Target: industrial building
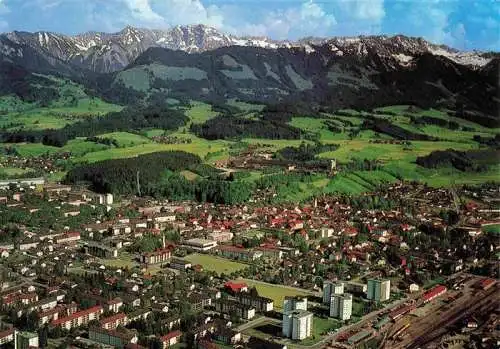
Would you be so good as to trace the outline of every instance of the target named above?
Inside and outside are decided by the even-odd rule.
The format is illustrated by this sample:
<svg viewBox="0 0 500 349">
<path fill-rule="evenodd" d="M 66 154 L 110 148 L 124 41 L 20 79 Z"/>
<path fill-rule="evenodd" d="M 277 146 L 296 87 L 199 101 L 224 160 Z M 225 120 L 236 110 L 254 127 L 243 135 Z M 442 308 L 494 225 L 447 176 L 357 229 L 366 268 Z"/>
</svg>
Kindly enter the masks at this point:
<svg viewBox="0 0 500 349">
<path fill-rule="evenodd" d="M 445 286 L 441 285 L 437 285 L 430 290 L 425 293 L 422 297 L 423 302 L 426 303 L 431 301 L 437 297 L 443 294 L 447 291 L 447 288 Z"/>
<path fill-rule="evenodd" d="M 205 252 L 217 247 L 217 241 L 204 239 L 196 238 L 192 239 L 191 239 L 184 241 L 183 245 L 188 248 L 196 251 Z"/>
</svg>

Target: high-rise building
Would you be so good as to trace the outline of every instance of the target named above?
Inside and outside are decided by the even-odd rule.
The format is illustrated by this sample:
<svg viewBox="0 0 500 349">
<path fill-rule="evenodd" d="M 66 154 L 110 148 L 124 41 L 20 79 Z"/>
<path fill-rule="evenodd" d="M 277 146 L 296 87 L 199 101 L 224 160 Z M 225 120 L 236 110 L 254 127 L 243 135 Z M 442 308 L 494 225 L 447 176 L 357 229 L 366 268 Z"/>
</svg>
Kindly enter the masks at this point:
<svg viewBox="0 0 500 349">
<path fill-rule="evenodd" d="M 299 297 L 301 296 L 293 297 L 288 296 L 284 298 L 283 305 L 283 312 L 291 311 L 296 310 L 307 310 L 308 301 L 306 297 Z"/>
<path fill-rule="evenodd" d="M 350 320 L 352 313 L 352 309 L 353 297 L 350 293 L 345 293 L 339 295 L 335 294 L 331 296 L 330 309 L 330 317 L 334 317 L 343 320 Z"/>
<path fill-rule="evenodd" d="M 302 340 L 306 338 L 311 336 L 313 325 L 313 313 L 303 310 L 294 310 L 290 311 L 284 312 L 283 317 L 283 335 L 294 340 Z"/>
<path fill-rule="evenodd" d="M 330 302 L 331 296 L 334 294 L 343 294 L 344 292 L 344 283 L 340 282 L 325 281 L 323 285 L 323 303 L 325 304 L 329 304 Z"/>
<path fill-rule="evenodd" d="M 381 302 L 389 300 L 390 296 L 390 280 L 386 279 L 369 279 L 367 286 L 367 298 L 374 301 Z"/>
</svg>

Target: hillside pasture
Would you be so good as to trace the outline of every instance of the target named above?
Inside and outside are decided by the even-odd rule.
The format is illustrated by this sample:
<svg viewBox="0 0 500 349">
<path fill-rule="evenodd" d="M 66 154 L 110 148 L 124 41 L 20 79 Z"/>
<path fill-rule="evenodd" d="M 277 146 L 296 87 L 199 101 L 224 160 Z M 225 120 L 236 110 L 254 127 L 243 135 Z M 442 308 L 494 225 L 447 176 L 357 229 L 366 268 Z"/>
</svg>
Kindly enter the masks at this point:
<svg viewBox="0 0 500 349">
<path fill-rule="evenodd" d="M 128 132 L 114 132 L 112 133 L 103 134 L 96 136 L 99 138 L 107 138 L 112 139 L 117 141 L 119 147 L 129 147 L 137 145 L 151 143 L 151 141 L 149 138 L 136 134 Z"/>
</svg>

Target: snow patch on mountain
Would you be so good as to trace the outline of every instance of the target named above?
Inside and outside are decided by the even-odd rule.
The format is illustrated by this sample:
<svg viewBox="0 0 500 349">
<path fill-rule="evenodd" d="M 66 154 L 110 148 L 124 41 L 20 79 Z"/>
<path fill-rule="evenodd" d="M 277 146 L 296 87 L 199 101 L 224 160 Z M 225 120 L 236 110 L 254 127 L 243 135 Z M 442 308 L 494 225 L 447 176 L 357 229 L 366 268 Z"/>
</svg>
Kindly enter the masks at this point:
<svg viewBox="0 0 500 349">
<path fill-rule="evenodd" d="M 155 30 L 136 28 L 128 26 L 118 33 L 108 33 L 90 32 L 72 36 L 43 32 L 32 33 L 22 32 L 13 32 L 0 35 L 21 46 L 28 46 L 43 54 L 49 60 L 53 58 L 99 72 L 110 72 L 122 69 L 151 47 L 157 47 L 194 53 L 202 52 L 230 46 L 260 47 L 265 49 L 296 48 L 303 49 L 306 54 L 313 54 L 326 44 L 332 56 L 357 56 L 362 58 L 374 55 L 387 58 L 402 65 L 409 64 L 412 58 L 425 53 L 443 56 L 460 64 L 479 68 L 488 64 L 491 60 L 488 55 L 478 52 L 460 52 L 445 46 L 434 45 L 420 38 L 413 38 L 400 35 L 391 37 L 382 35 L 371 36 L 321 38 L 306 38 L 296 41 L 277 41 L 264 37 L 240 37 L 220 32 L 216 29 L 203 25 L 191 25 L 187 26 L 178 26 L 165 30 Z M 17 49 L 8 50 L 5 46 L 1 52 L 11 52 L 12 57 L 18 56 Z"/>
</svg>

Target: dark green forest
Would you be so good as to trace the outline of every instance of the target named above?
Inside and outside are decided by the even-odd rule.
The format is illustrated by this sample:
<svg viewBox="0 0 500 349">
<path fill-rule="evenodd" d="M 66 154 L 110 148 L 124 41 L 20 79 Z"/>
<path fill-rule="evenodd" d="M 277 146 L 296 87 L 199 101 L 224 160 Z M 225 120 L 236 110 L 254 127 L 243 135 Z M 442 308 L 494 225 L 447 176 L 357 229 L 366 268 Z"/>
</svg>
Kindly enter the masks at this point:
<svg viewBox="0 0 500 349">
<path fill-rule="evenodd" d="M 14 143 L 26 142 L 33 143 L 40 143 L 60 147 L 64 146 L 68 141 L 77 137 L 92 137 L 104 133 L 122 131 L 138 130 L 145 128 L 159 128 L 167 130 L 174 130 L 186 124 L 188 118 L 181 110 L 171 109 L 161 105 L 156 105 L 145 107 L 129 107 L 119 112 L 113 112 L 101 117 L 95 118 L 90 118 L 68 125 L 61 129 L 55 130 L 38 130 L 28 131 L 24 130 L 14 131 L 1 131 L 0 136 L 1 142 Z"/>
<path fill-rule="evenodd" d="M 199 157 L 193 154 L 179 151 L 168 151 L 149 154 L 127 159 L 108 160 L 80 166 L 69 171 L 65 179 L 65 183 L 88 183 L 96 192 L 129 195 L 151 196 L 158 198 L 167 198 L 173 200 L 195 200 L 203 202 L 211 202 L 223 204 L 231 204 L 243 202 L 249 199 L 253 189 L 252 183 L 218 179 L 214 176 L 218 171 L 206 169 L 208 165 L 202 165 Z M 189 181 L 178 172 L 188 170 L 208 175 L 210 177 Z"/>
</svg>

